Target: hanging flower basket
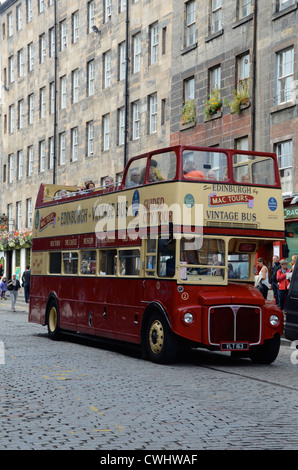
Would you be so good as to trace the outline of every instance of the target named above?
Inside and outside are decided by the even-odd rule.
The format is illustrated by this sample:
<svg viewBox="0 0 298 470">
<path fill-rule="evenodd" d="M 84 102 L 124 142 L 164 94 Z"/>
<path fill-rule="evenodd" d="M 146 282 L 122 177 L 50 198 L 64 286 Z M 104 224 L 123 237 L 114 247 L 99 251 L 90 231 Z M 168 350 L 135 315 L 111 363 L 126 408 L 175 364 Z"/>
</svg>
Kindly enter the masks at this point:
<svg viewBox="0 0 298 470">
<path fill-rule="evenodd" d="M 249 90 L 248 83 L 248 79 L 243 79 L 238 81 L 237 86 L 237 90 L 233 90 L 234 99 L 230 102 L 228 101 L 225 103 L 227 107 L 231 107 L 230 108 L 231 113 L 234 113 L 239 114 L 241 110 L 243 107 L 247 107 L 250 103 Z"/>
<path fill-rule="evenodd" d="M 194 99 L 190 98 L 188 98 L 183 104 L 182 108 L 181 123 L 183 125 L 191 123 L 194 123 L 195 121 L 196 114 L 195 113 L 195 106 Z"/>
<path fill-rule="evenodd" d="M 9 251 L 15 249 L 23 248 L 27 248 L 31 247 L 32 243 L 32 230 L 28 231 L 24 230 L 23 231 L 9 232 L 6 231 L 0 232 L 0 251 Z"/>
<path fill-rule="evenodd" d="M 214 90 L 211 90 L 209 98 L 206 102 L 205 104 L 206 104 L 204 111 L 204 116 L 205 120 L 210 120 L 212 116 L 213 116 L 220 111 L 221 111 L 222 105 L 222 101 L 220 95 L 220 91 L 217 86 Z"/>
</svg>

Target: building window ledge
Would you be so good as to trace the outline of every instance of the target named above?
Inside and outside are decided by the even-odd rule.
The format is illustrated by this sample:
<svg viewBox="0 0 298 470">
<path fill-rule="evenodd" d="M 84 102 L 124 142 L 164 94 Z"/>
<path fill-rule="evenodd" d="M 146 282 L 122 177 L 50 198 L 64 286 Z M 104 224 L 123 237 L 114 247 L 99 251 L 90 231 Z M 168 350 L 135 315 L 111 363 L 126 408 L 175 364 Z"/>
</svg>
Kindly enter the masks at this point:
<svg viewBox="0 0 298 470">
<path fill-rule="evenodd" d="M 274 14 L 273 13 L 272 20 L 274 21 L 282 17 L 287 14 L 296 10 L 297 8 L 297 4 L 295 4 L 288 7 L 283 10 L 279 11 Z"/>
<path fill-rule="evenodd" d="M 183 55 L 197 48 L 198 46 L 197 42 L 193 44 L 185 47 L 181 50 L 181 55 Z"/>
<path fill-rule="evenodd" d="M 222 29 L 214 33 L 209 35 L 209 36 L 205 38 L 205 42 L 208 42 L 222 35 L 223 35 L 224 31 L 224 29 Z"/>
<path fill-rule="evenodd" d="M 209 121 L 215 120 L 222 117 L 223 115 L 223 114 L 222 110 L 220 110 L 213 114 L 208 117 L 204 117 L 204 123 L 211 122 Z"/>
<path fill-rule="evenodd" d="M 232 26 L 233 29 L 238 27 L 248 22 L 253 19 L 253 13 L 252 13 L 247 16 L 242 18 L 235 22 Z"/>
<path fill-rule="evenodd" d="M 283 103 L 284 104 L 275 105 L 270 108 L 270 112 L 271 114 L 291 108 L 297 105 L 296 104 L 296 103 L 292 101 L 291 102 Z"/>
<path fill-rule="evenodd" d="M 196 121 L 194 121 L 184 124 L 180 124 L 180 131 L 186 130 L 188 129 L 196 126 Z"/>
</svg>

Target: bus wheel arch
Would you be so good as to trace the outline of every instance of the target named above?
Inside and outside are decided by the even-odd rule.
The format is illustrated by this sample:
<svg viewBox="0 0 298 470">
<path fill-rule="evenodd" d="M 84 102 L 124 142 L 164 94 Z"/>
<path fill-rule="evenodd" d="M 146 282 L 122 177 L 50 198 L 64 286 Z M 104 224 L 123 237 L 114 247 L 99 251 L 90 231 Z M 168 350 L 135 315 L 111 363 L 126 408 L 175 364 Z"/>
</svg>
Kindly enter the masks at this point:
<svg viewBox="0 0 298 470">
<path fill-rule="evenodd" d="M 178 346 L 178 340 L 172 331 L 168 317 L 162 306 L 155 302 L 148 306 L 144 313 L 141 330 L 141 338 L 142 356 L 145 358 L 157 363 L 164 364 L 172 362 L 176 357 Z"/>
<path fill-rule="evenodd" d="M 58 340 L 60 336 L 59 319 L 59 312 L 58 301 L 55 295 L 51 294 L 48 299 L 46 309 L 46 324 L 48 328 L 48 334 L 50 338 L 54 340 Z"/>
</svg>

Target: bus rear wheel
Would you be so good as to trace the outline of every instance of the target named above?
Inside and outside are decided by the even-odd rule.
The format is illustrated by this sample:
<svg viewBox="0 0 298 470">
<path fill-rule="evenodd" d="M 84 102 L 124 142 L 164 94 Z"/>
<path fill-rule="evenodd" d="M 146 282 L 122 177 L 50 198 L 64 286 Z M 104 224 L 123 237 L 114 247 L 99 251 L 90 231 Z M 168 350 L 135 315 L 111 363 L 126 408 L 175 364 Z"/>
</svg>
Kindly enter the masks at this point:
<svg viewBox="0 0 298 470">
<path fill-rule="evenodd" d="M 48 305 L 47 310 L 47 316 L 48 334 L 51 339 L 55 340 L 59 339 L 60 335 L 59 324 L 59 317 L 57 301 L 55 299 L 51 299 Z"/>
<path fill-rule="evenodd" d="M 178 344 L 174 335 L 171 331 L 167 322 L 163 315 L 157 311 L 154 311 L 150 316 L 146 324 L 143 340 L 144 344 L 143 345 L 146 357 L 153 362 L 163 364 L 172 362 L 176 358 Z"/>
</svg>

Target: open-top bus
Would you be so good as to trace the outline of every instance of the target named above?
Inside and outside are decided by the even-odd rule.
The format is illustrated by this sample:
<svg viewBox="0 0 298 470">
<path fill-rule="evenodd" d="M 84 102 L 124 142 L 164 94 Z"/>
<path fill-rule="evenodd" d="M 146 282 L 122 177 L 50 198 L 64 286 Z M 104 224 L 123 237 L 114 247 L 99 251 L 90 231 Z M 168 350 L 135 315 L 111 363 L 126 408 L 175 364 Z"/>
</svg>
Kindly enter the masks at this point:
<svg viewBox="0 0 298 470">
<path fill-rule="evenodd" d="M 271 363 L 277 358 L 283 326 L 283 315 L 274 302 L 265 299 L 254 286 L 254 267 L 256 254 L 265 247 L 284 240 L 283 204 L 276 156 L 272 154 L 213 148 L 176 146 L 169 148 L 156 150 L 131 159 L 125 168 L 122 181 L 117 185 L 85 191 L 75 187 L 41 184 L 36 202 L 33 232 L 29 321 L 47 325 L 49 336 L 55 340 L 63 332 L 96 336 L 140 344 L 144 356 L 155 362 L 165 363 L 174 359 L 181 347 L 199 347 L 245 355 L 259 363 Z"/>
</svg>

